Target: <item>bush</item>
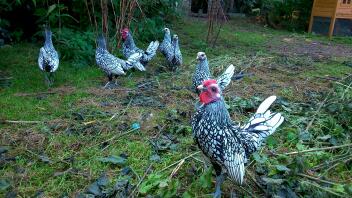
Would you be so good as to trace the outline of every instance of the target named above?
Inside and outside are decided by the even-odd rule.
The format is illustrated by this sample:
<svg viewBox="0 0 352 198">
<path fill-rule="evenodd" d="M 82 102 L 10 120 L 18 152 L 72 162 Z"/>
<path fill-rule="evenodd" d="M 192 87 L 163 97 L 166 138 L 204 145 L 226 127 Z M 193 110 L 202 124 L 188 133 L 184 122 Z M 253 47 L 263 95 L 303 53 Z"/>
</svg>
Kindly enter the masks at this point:
<svg viewBox="0 0 352 198">
<path fill-rule="evenodd" d="M 100 32 L 102 14 L 100 1 L 86 1 L 79 0 L 65 1 L 60 1 L 59 5 L 57 1 L 37 0 L 28 1 L 20 0 L 6 0 L 0 2 L 0 28 L 8 29 L 13 41 L 17 42 L 25 40 L 33 41 L 42 40 L 43 23 L 51 26 L 54 36 L 54 42 L 56 47 L 61 54 L 61 58 L 65 60 L 73 60 L 75 65 L 86 65 L 94 62 L 95 38 L 95 30 L 94 17 L 90 22 L 86 2 L 88 3 L 89 12 L 92 17 L 94 16 L 97 23 L 97 31 Z M 161 38 L 162 34 L 161 29 L 169 22 L 177 16 L 176 9 L 177 3 L 181 0 L 144 0 L 139 2 L 140 10 L 138 6 L 134 9 L 133 19 L 131 24 L 131 28 L 135 33 L 136 40 L 149 41 L 157 38 Z M 117 16 L 120 15 L 119 10 L 120 0 L 113 0 L 111 1 L 106 1 L 108 5 L 108 28 L 112 36 L 116 33 L 115 16 L 113 10 L 113 6 Z M 111 41 L 116 41 L 114 37 Z"/>
<path fill-rule="evenodd" d="M 90 65 L 94 64 L 95 59 L 95 36 L 93 31 L 84 31 L 84 32 L 67 28 L 62 28 L 60 33 L 57 35 L 58 50 L 60 53 L 60 58 L 67 60 L 72 60 L 75 66 L 81 66 Z M 60 32 L 58 29 L 54 29 L 54 32 Z"/>
<path fill-rule="evenodd" d="M 271 26 L 271 27 L 291 30 L 294 31 L 303 31 L 307 29 L 312 8 L 313 0 L 241 0 L 237 2 L 240 6 L 240 11 L 249 14 L 253 14 L 258 15 L 258 9 L 259 11 L 259 15 L 263 17 L 265 22 Z"/>
<path fill-rule="evenodd" d="M 307 29 L 313 2 L 313 0 L 261 0 L 261 15 L 265 17 L 267 23 L 271 26 L 275 28 L 282 28 L 295 31 L 304 31 Z"/>
</svg>

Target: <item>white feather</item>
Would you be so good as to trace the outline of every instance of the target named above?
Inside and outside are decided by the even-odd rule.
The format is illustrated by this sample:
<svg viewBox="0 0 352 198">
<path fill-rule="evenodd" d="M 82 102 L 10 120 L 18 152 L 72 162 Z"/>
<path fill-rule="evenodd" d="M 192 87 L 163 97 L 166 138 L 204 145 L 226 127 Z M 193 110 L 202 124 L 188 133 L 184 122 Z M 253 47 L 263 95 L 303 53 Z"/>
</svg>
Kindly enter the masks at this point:
<svg viewBox="0 0 352 198">
<path fill-rule="evenodd" d="M 276 115 L 269 120 L 267 122 L 268 125 L 272 127 L 272 128 L 273 133 L 276 129 L 276 128 L 280 126 L 284 120 L 284 117 L 279 113 L 277 113 Z"/>
<path fill-rule="evenodd" d="M 231 79 L 234 74 L 235 67 L 231 64 L 225 71 L 222 75 L 217 78 L 217 82 L 221 90 L 223 90 L 230 84 L 231 80 Z"/>
<path fill-rule="evenodd" d="M 228 176 L 229 174 L 230 179 L 237 183 L 241 185 L 243 182 L 243 180 L 245 172 L 244 163 L 244 156 L 238 153 L 234 153 L 230 158 L 225 161 L 225 166 L 227 170 Z"/>
<path fill-rule="evenodd" d="M 272 104 L 276 99 L 276 96 L 270 96 L 261 103 L 256 112 L 258 114 L 260 113 L 261 114 L 265 113 Z"/>
</svg>

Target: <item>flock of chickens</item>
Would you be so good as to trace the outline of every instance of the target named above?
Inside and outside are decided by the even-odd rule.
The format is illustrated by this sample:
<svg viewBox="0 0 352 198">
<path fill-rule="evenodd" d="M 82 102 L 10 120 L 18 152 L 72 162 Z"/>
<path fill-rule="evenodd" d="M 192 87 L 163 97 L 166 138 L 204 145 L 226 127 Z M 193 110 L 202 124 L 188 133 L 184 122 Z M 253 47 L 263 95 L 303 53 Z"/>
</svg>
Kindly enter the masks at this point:
<svg viewBox="0 0 352 198">
<path fill-rule="evenodd" d="M 276 99 L 276 96 L 270 96 L 261 103 L 256 112 L 245 125 L 239 125 L 232 121 L 224 102 L 222 92 L 230 83 L 235 69 L 233 65 L 229 66 L 222 75 L 215 80 L 211 75 L 207 58 L 205 52 L 197 52 L 197 58 L 198 62 L 192 80 L 192 90 L 199 95 L 199 100 L 196 104 L 196 111 L 192 118 L 191 122 L 194 140 L 202 151 L 209 159 L 215 170 L 216 176 L 216 184 L 214 197 L 221 197 L 221 185 L 226 175 L 233 181 L 238 184 L 242 184 L 244 179 L 245 169 L 245 165 L 249 158 L 250 154 L 258 150 L 264 140 L 270 135 L 281 125 L 284 120 L 283 116 L 279 113 L 270 112 L 269 108 Z M 124 75 L 126 70 L 133 68 L 142 71 L 146 71 L 145 67 L 148 63 L 156 54 L 159 49 L 166 59 L 171 69 L 174 70 L 182 64 L 182 55 L 179 47 L 177 34 L 172 37 L 168 28 L 164 29 L 165 35 L 161 44 L 157 41 L 151 42 L 145 51 L 138 48 L 135 44 L 132 36 L 128 29 L 126 28 L 122 30 L 123 54 L 127 60 L 119 59 L 108 52 L 104 36 L 101 33 L 97 38 L 96 61 L 99 67 L 107 74 L 109 81 L 105 87 L 112 83 L 113 77 Z M 45 75 L 46 81 L 51 85 L 53 81 L 52 74 L 57 70 L 59 63 L 58 55 L 53 46 L 52 41 L 52 33 L 47 27 L 45 30 L 45 44 L 40 50 L 38 61 L 39 67 L 45 73 L 49 73 L 49 76 Z"/>
</svg>

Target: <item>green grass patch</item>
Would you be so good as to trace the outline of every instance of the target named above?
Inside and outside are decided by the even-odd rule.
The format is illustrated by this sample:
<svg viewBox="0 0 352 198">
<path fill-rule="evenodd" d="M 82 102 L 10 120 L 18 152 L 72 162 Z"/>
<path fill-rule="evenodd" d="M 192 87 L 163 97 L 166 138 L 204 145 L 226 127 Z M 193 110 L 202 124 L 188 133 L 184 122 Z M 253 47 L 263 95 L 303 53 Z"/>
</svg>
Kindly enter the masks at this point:
<svg viewBox="0 0 352 198">
<path fill-rule="evenodd" d="M 0 179 L 6 179 L 11 184 L 0 192 L 0 197 L 14 191 L 21 197 L 33 196 L 42 190 L 45 197 L 76 196 L 78 192 L 83 192 L 105 172 L 109 181 L 108 189 L 127 176 L 130 183 L 138 187 L 139 196 L 156 195 L 163 197 L 210 197 L 214 189 L 214 179 L 212 171 L 206 168 L 201 154 L 193 154 L 200 151 L 192 138 L 190 122 L 197 96 L 190 91 L 191 79 L 196 63 L 195 59 L 197 51 L 205 51 L 209 60 L 211 70 L 218 75 L 230 64 L 234 64 L 237 72 L 242 71 L 247 75 L 241 80 L 233 81 L 224 92 L 229 111 L 235 122 L 247 121 L 264 98 L 270 95 L 277 95 L 278 99 L 273 106 L 273 111 L 282 113 L 285 117 L 285 122 L 275 134 L 269 138 L 263 148 L 252 156 L 246 169 L 252 176 L 246 175 L 244 187 L 239 187 L 228 181 L 222 186 L 226 197 L 234 190 L 240 197 L 273 196 L 285 192 L 291 192 L 300 197 L 316 195 L 330 197 L 332 192 L 347 198 L 351 184 L 350 149 L 344 148 L 297 155 L 286 155 L 287 152 L 347 144 L 351 141 L 351 116 L 350 112 L 351 100 L 350 78 L 339 83 L 316 82 L 316 77 L 333 77 L 342 78 L 352 73 L 352 68 L 343 63 L 350 57 L 334 57 L 316 61 L 311 54 L 298 55 L 293 51 L 281 52 L 284 38 L 294 38 L 284 45 L 296 42 L 304 47 L 307 39 L 316 40 L 333 45 L 343 45 L 346 49 L 350 46 L 348 38 L 335 38 L 331 41 L 324 37 L 275 30 L 252 23 L 245 19 L 235 19 L 224 25 L 215 46 L 208 46 L 205 40 L 207 27 L 205 19 L 191 19 L 176 21 L 171 27 L 171 31 L 179 35 L 184 64 L 176 73 L 165 71 L 165 60 L 160 54 L 148 65 L 146 73 L 131 71 L 125 76 L 118 77 L 119 89 L 111 90 L 101 89 L 108 79 L 95 65 L 75 66 L 71 61 L 61 61 L 53 87 L 49 88 L 44 84 L 44 77 L 37 65 L 40 44 L 22 43 L 0 49 L 0 74 L 10 78 L 10 87 L 1 87 L 0 98 L 0 120 L 28 120 L 41 121 L 40 124 L 0 124 L 0 144 L 9 147 L 9 152 L 0 155 L 0 161 L 11 157 L 15 160 L 0 162 Z M 124 166 L 103 162 L 98 159 L 122 154 L 129 156 Z M 324 185 L 301 174 L 323 178 L 337 185 Z M 324 106 L 317 110 L 326 96 L 326 90 L 332 88 L 332 92 Z M 121 176 L 121 171 L 128 166 L 133 171 L 126 176 Z M 132 124 L 140 123 L 141 129 L 131 132 Z M 260 188 L 250 177 L 254 178 L 264 187 Z M 140 89 L 136 86 L 142 84 L 146 87 Z M 152 146 L 157 140 L 159 148 Z M 326 191 L 311 185 L 322 186 Z M 313 118 L 310 128 L 306 129 Z"/>
</svg>

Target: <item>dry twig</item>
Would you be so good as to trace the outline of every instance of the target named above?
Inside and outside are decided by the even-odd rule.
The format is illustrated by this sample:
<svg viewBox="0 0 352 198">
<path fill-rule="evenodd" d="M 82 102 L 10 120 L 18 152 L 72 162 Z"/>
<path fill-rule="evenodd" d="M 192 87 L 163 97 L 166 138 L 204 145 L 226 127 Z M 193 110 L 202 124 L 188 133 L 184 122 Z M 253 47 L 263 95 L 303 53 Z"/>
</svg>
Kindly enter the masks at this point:
<svg viewBox="0 0 352 198">
<path fill-rule="evenodd" d="M 100 143 L 100 144 L 105 143 L 111 142 L 112 140 L 117 139 L 121 137 L 137 130 L 139 129 L 135 128 L 133 129 L 132 129 L 124 133 L 115 135 L 111 138 Z M 105 147 L 101 150 L 104 150 L 110 146 L 110 145 L 115 143 L 117 141 L 113 142 L 109 144 Z M 95 144 L 94 146 L 96 146 Z"/>
<path fill-rule="evenodd" d="M 297 175 L 303 177 L 313 180 L 323 183 L 329 184 L 332 185 L 336 185 L 336 183 L 325 180 L 320 179 L 312 176 L 301 173 L 297 173 Z"/>
<path fill-rule="evenodd" d="M 185 161 L 184 159 L 180 161 L 177 166 L 173 169 L 172 173 L 171 173 L 169 178 L 171 179 L 178 171 Z"/>
<path fill-rule="evenodd" d="M 129 108 L 131 103 L 132 103 L 133 99 L 131 99 L 128 104 L 126 108 L 124 110 L 120 115 L 122 115 L 126 113 L 126 112 Z M 116 117 L 118 113 L 117 111 L 109 120 L 110 121 Z"/>
<path fill-rule="evenodd" d="M 150 170 L 152 166 L 151 163 L 149 166 L 142 177 L 139 181 L 138 183 L 130 195 L 129 198 L 132 197 L 134 197 L 134 195 L 136 192 L 138 188 L 141 184 L 147 175 Z"/>
<path fill-rule="evenodd" d="M 4 122 L 2 123 L 15 124 L 39 124 L 44 122 L 41 121 L 28 121 L 16 120 L 18 121 L 12 120 L 5 120 L 1 122 Z"/>
<path fill-rule="evenodd" d="M 311 185 L 317 187 L 315 188 L 319 188 L 319 189 L 334 195 L 338 197 L 345 197 L 345 195 L 342 195 L 333 191 L 332 191 L 328 188 L 319 186 L 318 184 L 306 181 L 302 181 L 304 182 Z"/>
<path fill-rule="evenodd" d="M 312 152 L 327 150 L 332 150 L 340 148 L 348 147 L 352 147 L 352 143 L 348 144 L 347 144 L 336 146 L 326 147 L 322 148 L 308 149 L 309 150 L 298 151 L 286 153 L 283 154 L 285 155 L 292 155 L 305 153 Z"/>
<path fill-rule="evenodd" d="M 198 151 L 185 157 L 170 165 L 166 167 L 159 171 L 160 172 L 162 172 L 166 170 L 175 165 L 179 164 L 180 162 L 192 157 L 195 155 L 200 153 L 200 151 Z"/>
</svg>

